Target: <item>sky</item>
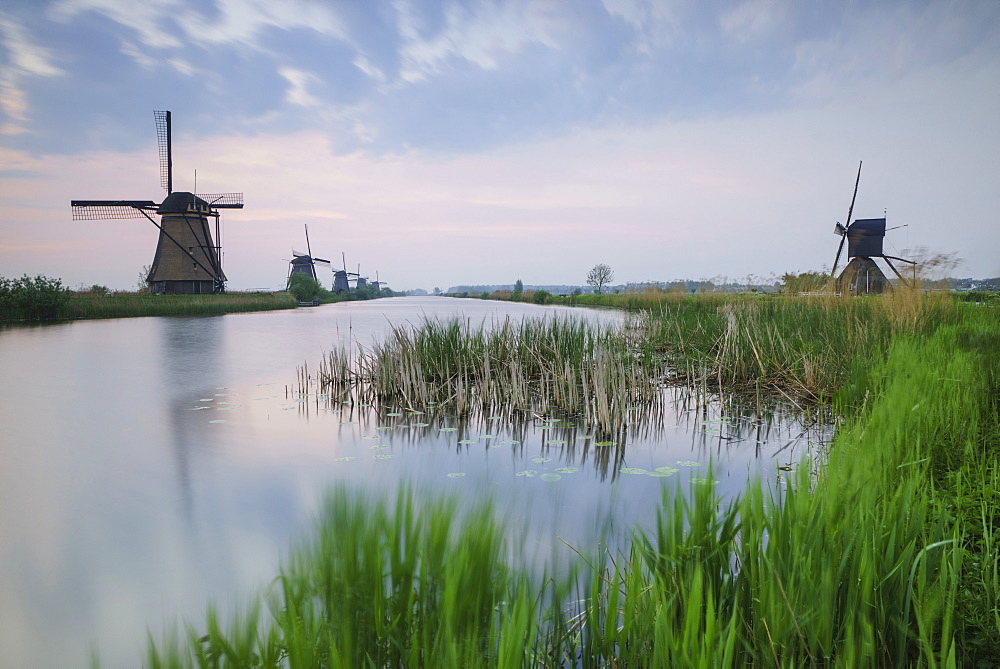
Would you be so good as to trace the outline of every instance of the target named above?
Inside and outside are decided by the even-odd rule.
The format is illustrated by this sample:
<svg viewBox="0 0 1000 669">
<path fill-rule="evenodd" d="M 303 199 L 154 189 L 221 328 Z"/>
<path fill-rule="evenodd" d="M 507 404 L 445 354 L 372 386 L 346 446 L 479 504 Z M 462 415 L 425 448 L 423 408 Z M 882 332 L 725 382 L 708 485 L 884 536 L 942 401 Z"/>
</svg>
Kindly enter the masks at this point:
<svg viewBox="0 0 1000 669">
<path fill-rule="evenodd" d="M 72 221 L 70 199 L 162 199 L 153 110 L 172 111 L 174 190 L 244 193 L 245 209 L 222 214 L 224 265 L 231 289 L 283 288 L 293 250 L 304 251 L 307 224 L 313 253 L 401 290 L 473 284 L 582 284 L 595 263 L 610 264 L 616 283 L 685 279 L 772 280 L 787 272 L 829 271 L 839 243 L 833 225 L 846 221 L 860 161 L 863 165 L 853 218 L 888 217 L 885 253 L 905 257 L 947 254 L 960 261 L 951 276 L 1000 277 L 1000 0 L 892 2 L 640 0 L 393 0 L 5 0 L 0 6 L 0 277 L 43 274 L 69 285 L 134 289 L 155 250 L 158 231 L 149 221 Z"/>
</svg>

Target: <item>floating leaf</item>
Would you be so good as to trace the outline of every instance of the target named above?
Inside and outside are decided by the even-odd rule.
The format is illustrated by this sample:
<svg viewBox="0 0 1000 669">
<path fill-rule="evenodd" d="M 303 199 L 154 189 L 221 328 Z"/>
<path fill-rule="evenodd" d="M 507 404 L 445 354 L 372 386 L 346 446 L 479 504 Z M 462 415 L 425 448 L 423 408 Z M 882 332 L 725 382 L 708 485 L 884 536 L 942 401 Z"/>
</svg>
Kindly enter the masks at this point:
<svg viewBox="0 0 1000 669">
<path fill-rule="evenodd" d="M 438 431 L 445 432 L 453 432 L 458 431 L 458 428 L 450 427 L 443 427 Z"/>
<path fill-rule="evenodd" d="M 223 419 L 217 419 L 209 421 L 211 423 L 226 423 L 227 421 Z"/>
<path fill-rule="evenodd" d="M 341 425 L 354 425 L 357 423 L 354 421 L 343 421 L 342 420 Z"/>
<path fill-rule="evenodd" d="M 517 476 L 532 477 L 536 476 L 538 472 L 535 470 L 523 470 L 525 471 L 518 472 L 514 475 Z"/>
<path fill-rule="evenodd" d="M 343 456 L 345 457 L 339 457 L 335 458 L 336 463 L 337 462 L 348 462 L 356 460 L 356 456 Z"/>
<path fill-rule="evenodd" d="M 378 444 L 370 447 L 370 449 L 375 450 L 383 450 L 389 447 L 386 445 Z"/>
<path fill-rule="evenodd" d="M 404 415 L 401 413 L 397 413 L 393 412 L 395 413 L 390 413 L 384 414 L 388 417 L 398 417 Z"/>
<path fill-rule="evenodd" d="M 678 469 L 668 466 L 656 467 L 655 471 L 663 475 L 671 475 L 679 471 Z"/>
<path fill-rule="evenodd" d="M 379 426 L 375 428 L 377 429 L 375 430 L 382 430 L 382 431 L 394 429 L 390 426 Z"/>
<path fill-rule="evenodd" d="M 692 478 L 689 482 L 696 484 L 717 484 L 719 481 L 702 478 Z"/>
<path fill-rule="evenodd" d="M 701 463 L 693 461 L 684 460 L 684 461 L 679 460 L 676 464 L 687 467 L 696 467 L 701 466 Z"/>
<path fill-rule="evenodd" d="M 374 459 L 379 460 L 387 460 L 392 458 L 393 456 L 390 454 L 378 454 L 374 456 Z"/>
<path fill-rule="evenodd" d="M 197 401 L 201 402 L 210 402 L 214 401 L 214 398 L 202 398 Z"/>
<path fill-rule="evenodd" d="M 416 423 L 411 426 L 413 427 L 426 427 L 430 425 L 429 423 Z"/>
<path fill-rule="evenodd" d="M 491 434 L 488 434 L 484 435 L 480 435 L 479 439 L 493 439 L 497 436 L 495 435 Z"/>
<path fill-rule="evenodd" d="M 362 439 L 371 440 L 376 440 L 381 439 L 381 436 L 377 435 L 365 435 L 367 436 L 362 436 Z"/>
<path fill-rule="evenodd" d="M 194 411 L 201 410 L 210 409 L 213 407 L 209 406 L 195 406 L 197 407 L 192 407 L 191 410 L 196 410 Z"/>
<path fill-rule="evenodd" d="M 447 476 L 451 478 L 456 478 L 465 477 L 467 473 L 448 473 Z"/>
<path fill-rule="evenodd" d="M 576 473 L 580 469 L 576 467 L 562 467 L 556 469 L 555 472 L 562 474 L 569 474 Z"/>
<path fill-rule="evenodd" d="M 409 413 L 413 415 L 422 415 L 426 412 L 413 410 L 408 410 Z"/>
<path fill-rule="evenodd" d="M 565 445 L 567 442 L 564 440 L 548 440 L 547 444 L 548 443 L 554 445 Z"/>
<path fill-rule="evenodd" d="M 521 443 L 517 440 L 513 440 L 510 439 L 501 441 L 502 444 L 515 445 Z"/>
<path fill-rule="evenodd" d="M 617 445 L 617 442 L 613 441 L 604 441 L 600 442 L 595 442 L 594 446 L 603 447 L 613 447 Z"/>
<path fill-rule="evenodd" d="M 548 462 L 552 460 L 552 458 L 544 457 L 534 457 L 536 458 L 532 458 L 532 462 L 539 463 L 543 463 Z"/>
<path fill-rule="evenodd" d="M 540 476 L 540 479 L 544 481 L 551 482 L 561 480 L 562 477 L 556 473 L 545 473 Z"/>
<path fill-rule="evenodd" d="M 649 474 L 648 470 L 640 468 L 628 467 L 622 467 L 619 471 L 626 474 Z"/>
<path fill-rule="evenodd" d="M 648 475 L 652 477 L 667 477 L 671 475 L 671 474 L 661 472 L 657 472 L 653 471 L 655 472 L 649 472 Z"/>
<path fill-rule="evenodd" d="M 458 441 L 459 444 L 466 444 L 466 445 L 478 443 L 474 440 L 463 439 Z"/>
<path fill-rule="evenodd" d="M 491 416 L 486 419 L 489 420 L 494 421 L 501 420 L 502 417 L 500 416 Z"/>
</svg>

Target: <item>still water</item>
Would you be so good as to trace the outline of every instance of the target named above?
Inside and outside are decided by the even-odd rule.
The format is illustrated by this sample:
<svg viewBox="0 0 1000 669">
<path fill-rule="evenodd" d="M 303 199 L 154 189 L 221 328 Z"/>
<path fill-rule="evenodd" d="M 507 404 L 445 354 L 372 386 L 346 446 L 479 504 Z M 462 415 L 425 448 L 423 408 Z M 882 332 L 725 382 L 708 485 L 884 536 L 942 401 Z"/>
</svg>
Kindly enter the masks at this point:
<svg viewBox="0 0 1000 669">
<path fill-rule="evenodd" d="M 426 297 L 339 304 L 299 310 L 202 318 L 137 318 L 0 328 L 0 666 L 84 666 L 93 647 L 107 666 L 138 666 L 148 630 L 158 637 L 164 628 L 189 619 L 199 624 L 210 600 L 226 612 L 269 582 L 292 542 L 305 536 L 327 488 L 344 481 L 378 494 L 406 481 L 423 490 L 451 493 L 470 500 L 490 495 L 512 523 L 529 523 L 518 552 L 541 559 L 569 559 L 569 551 L 556 536 L 586 551 L 611 529 L 611 536 L 653 521 L 662 491 L 706 478 L 710 460 L 721 492 L 738 493 L 751 474 L 775 485 L 782 465 L 796 461 L 829 436 L 830 429 L 792 416 L 773 418 L 694 410 L 667 392 L 660 419 L 619 436 L 626 448 L 599 448 L 585 425 L 541 419 L 511 426 L 486 415 L 463 421 L 431 408 L 420 414 L 398 408 L 343 407 L 295 394 L 296 368 L 306 362 L 313 370 L 323 354 L 347 340 L 366 344 L 385 335 L 393 324 L 418 323 L 423 317 L 462 317 L 484 325 L 506 317 L 570 316 L 608 325 L 623 321 L 619 312 Z"/>
</svg>

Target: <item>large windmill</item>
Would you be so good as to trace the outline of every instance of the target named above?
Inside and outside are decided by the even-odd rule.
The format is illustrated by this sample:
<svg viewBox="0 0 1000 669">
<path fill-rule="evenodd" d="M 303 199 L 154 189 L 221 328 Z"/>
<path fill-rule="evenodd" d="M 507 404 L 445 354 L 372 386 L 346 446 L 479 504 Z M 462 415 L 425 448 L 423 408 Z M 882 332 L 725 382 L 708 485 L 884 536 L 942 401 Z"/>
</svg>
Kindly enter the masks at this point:
<svg viewBox="0 0 1000 669">
<path fill-rule="evenodd" d="M 189 192 L 172 192 L 171 112 L 154 110 L 159 149 L 161 184 L 167 195 L 160 204 L 146 200 L 75 200 L 71 202 L 73 220 L 116 220 L 146 218 L 160 230 L 151 270 L 146 280 L 153 294 L 191 294 L 224 292 L 226 279 L 221 263 L 221 241 L 219 225 L 219 209 L 243 209 L 242 193 L 196 194 Z M 211 233 L 209 218 L 214 218 L 215 243 Z M 160 215 L 160 223 L 153 218 Z"/>
<path fill-rule="evenodd" d="M 891 284 L 873 258 L 881 258 L 905 285 L 910 285 L 892 263 L 891 259 L 915 265 L 914 261 L 885 255 L 883 251 L 883 242 L 886 230 L 886 218 L 856 219 L 851 222 L 860 180 L 861 166 L 859 161 L 859 168 L 853 195 L 847 218 L 847 227 L 837 221 L 834 231 L 841 239 L 831 273 L 831 278 L 835 278 L 837 291 L 841 293 L 862 294 L 876 294 L 891 289 Z M 835 276 L 845 242 L 848 246 L 848 254 L 849 262 L 839 278 Z"/>
<path fill-rule="evenodd" d="M 303 254 L 293 250 L 293 260 L 290 261 L 290 266 L 288 278 L 289 285 L 293 274 L 304 274 L 319 282 L 316 272 L 316 264 L 323 265 L 329 268 L 331 264 L 329 260 L 314 257 L 311 252 L 311 246 L 308 233 L 308 226 L 305 224 L 305 233 L 307 244 L 307 253 Z"/>
</svg>

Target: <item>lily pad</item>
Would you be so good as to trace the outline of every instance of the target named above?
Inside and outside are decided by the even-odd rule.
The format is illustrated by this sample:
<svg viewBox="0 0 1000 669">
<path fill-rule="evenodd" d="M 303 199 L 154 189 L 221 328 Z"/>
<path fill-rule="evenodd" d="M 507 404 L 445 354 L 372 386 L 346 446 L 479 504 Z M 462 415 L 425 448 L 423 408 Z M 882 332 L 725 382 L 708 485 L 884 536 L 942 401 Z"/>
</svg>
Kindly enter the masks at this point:
<svg viewBox="0 0 1000 669">
<path fill-rule="evenodd" d="M 554 473 L 545 473 L 540 476 L 540 479 L 544 481 L 551 482 L 562 480 L 560 474 Z"/>
<path fill-rule="evenodd" d="M 603 441 L 599 442 L 595 442 L 594 446 L 603 447 L 612 447 L 617 445 L 617 442 L 613 441 Z"/>
<path fill-rule="evenodd" d="M 663 475 L 671 475 L 680 471 L 676 468 L 668 466 L 656 467 L 655 472 L 659 473 Z"/>
<path fill-rule="evenodd" d="M 526 470 L 515 473 L 515 476 L 532 477 L 536 476 L 538 472 L 535 470 Z"/>
<path fill-rule="evenodd" d="M 507 439 L 509 440 L 502 440 L 501 442 L 502 444 L 515 445 L 521 443 L 517 440 Z"/>
<path fill-rule="evenodd" d="M 701 463 L 693 461 L 683 460 L 679 460 L 676 464 L 687 467 L 696 467 L 701 466 Z"/>
<path fill-rule="evenodd" d="M 497 436 L 495 435 L 491 434 L 488 434 L 484 435 L 480 435 L 479 439 L 493 439 Z"/>
<path fill-rule="evenodd" d="M 416 423 L 411 426 L 413 427 L 426 427 L 430 425 L 429 423 L 425 423 L 421 422 L 422 423 Z"/>
<path fill-rule="evenodd" d="M 217 423 L 215 424 L 222 423 L 226 423 L 227 421 L 223 419 L 217 419 L 209 421 L 211 423 Z"/>
<path fill-rule="evenodd" d="M 456 478 L 465 477 L 467 473 L 448 473 L 447 476 L 451 478 Z"/>
<path fill-rule="evenodd" d="M 719 481 L 702 478 L 691 478 L 689 482 L 696 484 L 717 484 Z"/>
<path fill-rule="evenodd" d="M 353 461 L 357 459 L 356 456 L 345 456 L 343 457 L 339 457 L 335 458 L 336 463 L 337 462 L 348 462 Z"/>
<path fill-rule="evenodd" d="M 376 440 L 381 439 L 381 436 L 377 435 L 366 435 L 361 437 L 363 438 L 361 439 L 372 440 Z"/>
<path fill-rule="evenodd" d="M 622 467 L 619 471 L 626 474 L 649 474 L 649 471 L 641 468 L 629 467 Z"/>
<path fill-rule="evenodd" d="M 567 442 L 564 440 L 548 440 L 547 444 L 548 443 L 554 445 L 565 445 Z"/>
<path fill-rule="evenodd" d="M 466 445 L 478 443 L 474 440 L 464 439 L 457 442 L 460 444 L 464 444 Z"/>
<path fill-rule="evenodd" d="M 354 421 L 343 421 L 342 420 L 341 425 L 354 425 L 357 423 Z"/>
<path fill-rule="evenodd" d="M 536 458 L 532 458 L 532 462 L 539 463 L 543 463 L 548 462 L 552 460 L 552 458 L 544 457 L 534 457 Z"/>
<path fill-rule="evenodd" d="M 393 412 L 395 413 L 390 413 L 384 414 L 388 417 L 398 417 L 404 415 L 401 413 L 397 413 Z"/>
<path fill-rule="evenodd" d="M 390 454 L 378 454 L 374 456 L 374 459 L 379 460 L 387 460 L 392 458 L 393 456 Z"/>
<path fill-rule="evenodd" d="M 576 473 L 580 469 L 576 467 L 561 467 L 563 468 L 558 468 L 554 471 L 560 474 L 569 474 Z"/>
<path fill-rule="evenodd" d="M 370 447 L 371 450 L 383 450 L 388 448 L 388 445 L 378 444 Z"/>
<path fill-rule="evenodd" d="M 453 432 L 458 431 L 458 428 L 450 427 L 443 427 L 438 431 L 445 432 Z"/>
</svg>

